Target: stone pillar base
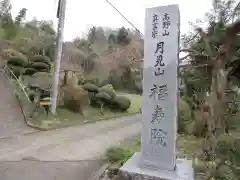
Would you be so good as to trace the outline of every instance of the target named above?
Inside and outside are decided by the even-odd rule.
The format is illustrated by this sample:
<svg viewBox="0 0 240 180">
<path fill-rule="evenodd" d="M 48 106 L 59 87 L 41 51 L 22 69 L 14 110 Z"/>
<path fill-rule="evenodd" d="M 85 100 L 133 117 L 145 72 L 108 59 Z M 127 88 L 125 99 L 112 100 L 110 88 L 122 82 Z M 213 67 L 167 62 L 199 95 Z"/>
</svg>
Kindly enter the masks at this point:
<svg viewBox="0 0 240 180">
<path fill-rule="evenodd" d="M 160 170 L 162 169 L 157 170 L 149 169 L 145 167 L 141 167 L 139 166 L 139 162 L 141 157 L 141 153 L 136 153 L 120 168 L 117 180 L 194 180 L 194 172 L 192 166 L 192 161 L 190 160 L 181 159 L 177 159 L 176 170 L 174 171 Z"/>
</svg>

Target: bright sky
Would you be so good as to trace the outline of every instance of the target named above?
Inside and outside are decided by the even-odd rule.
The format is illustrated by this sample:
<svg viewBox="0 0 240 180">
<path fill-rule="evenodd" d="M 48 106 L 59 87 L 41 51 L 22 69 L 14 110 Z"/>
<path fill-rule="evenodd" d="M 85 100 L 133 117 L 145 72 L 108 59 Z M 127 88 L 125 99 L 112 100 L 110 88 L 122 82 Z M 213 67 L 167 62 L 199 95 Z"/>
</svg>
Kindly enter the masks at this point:
<svg viewBox="0 0 240 180">
<path fill-rule="evenodd" d="M 78 36 L 80 36 L 89 28 L 94 25 L 99 26 L 111 27 L 116 28 L 123 26 L 128 27 L 132 27 L 104 0 L 67 0 L 67 8 L 66 15 L 64 36 L 64 40 L 70 40 Z M 145 8 L 163 5 L 172 4 L 178 4 L 180 8 L 181 22 L 181 34 L 185 33 L 189 31 L 189 27 L 188 22 L 203 17 L 205 12 L 211 7 L 211 0 L 170 0 L 163 2 L 159 0 L 109 0 L 114 5 L 142 32 L 144 31 L 144 24 Z M 53 20 L 56 25 L 57 21 L 56 17 L 57 1 L 59 0 L 43 0 L 39 1 L 33 0 L 11 0 L 13 7 L 12 11 L 15 15 L 22 8 L 24 7 L 28 9 L 27 16 L 27 20 L 30 20 L 35 17 L 39 20 Z"/>
</svg>

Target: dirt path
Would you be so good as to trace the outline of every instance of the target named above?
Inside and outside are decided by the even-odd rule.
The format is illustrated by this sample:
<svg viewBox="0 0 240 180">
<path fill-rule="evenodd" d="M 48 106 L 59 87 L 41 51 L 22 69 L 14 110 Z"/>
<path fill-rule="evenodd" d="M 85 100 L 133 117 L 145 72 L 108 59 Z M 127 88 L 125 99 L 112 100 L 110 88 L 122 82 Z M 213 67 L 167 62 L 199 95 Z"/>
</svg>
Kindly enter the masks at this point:
<svg viewBox="0 0 240 180">
<path fill-rule="evenodd" d="M 119 118 L 114 120 L 102 121 L 77 127 L 73 127 L 46 132 L 42 132 L 26 135 L 19 136 L 12 138 L 0 140 L 0 161 L 18 161 L 25 159 L 44 161 L 53 161 L 57 162 L 64 161 L 71 161 L 87 162 L 95 164 L 94 162 L 102 159 L 106 149 L 123 141 L 137 136 L 140 132 L 140 128 L 141 124 L 140 115 L 135 115 L 135 116 Z M 2 168 L 8 166 L 13 169 L 17 169 L 17 164 L 6 163 L 0 164 L 0 173 L 2 175 L 1 168 L 5 173 L 14 171 L 15 172 L 21 173 L 21 171 L 13 170 L 6 171 Z M 88 170 L 94 165 L 89 165 Z M 39 172 L 40 164 L 38 166 L 38 170 Z M 36 164 L 35 167 L 35 171 L 37 171 Z M 31 165 L 27 166 L 31 169 Z M 43 176 L 45 180 L 49 180 Z M 50 162 L 45 162 L 49 165 Z"/>
<path fill-rule="evenodd" d="M 13 95 L 13 91 L 11 86 L 9 82 L 2 72 L 0 72 L 0 101 L 0 139 L 12 136 L 16 136 L 20 134 L 25 134 L 35 132 L 36 130 L 29 127 L 25 124 L 23 115 L 17 100 L 15 96 Z"/>
</svg>

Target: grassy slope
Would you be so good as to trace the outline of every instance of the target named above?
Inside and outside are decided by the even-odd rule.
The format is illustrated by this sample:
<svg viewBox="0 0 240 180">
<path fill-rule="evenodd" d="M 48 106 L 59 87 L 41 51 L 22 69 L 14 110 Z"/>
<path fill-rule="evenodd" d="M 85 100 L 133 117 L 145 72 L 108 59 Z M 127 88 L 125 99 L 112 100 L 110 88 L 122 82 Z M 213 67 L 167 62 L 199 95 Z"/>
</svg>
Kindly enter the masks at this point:
<svg viewBox="0 0 240 180">
<path fill-rule="evenodd" d="M 89 107 L 89 108 L 86 113 L 85 117 L 84 117 L 78 113 L 74 113 L 63 108 L 58 108 L 57 111 L 58 116 L 56 117 L 50 116 L 48 117 L 43 113 L 36 119 L 32 121 L 31 122 L 33 126 L 36 126 L 42 129 L 52 129 L 77 125 L 84 123 L 84 121 L 91 121 L 100 120 L 118 117 L 138 113 L 141 105 L 141 97 L 140 95 L 132 94 L 121 94 L 119 95 L 124 95 L 131 99 L 131 105 L 127 112 L 122 113 L 118 113 L 110 111 L 109 109 L 105 109 L 104 111 L 104 115 L 100 115 L 100 110 L 99 108 L 95 108 Z"/>
</svg>

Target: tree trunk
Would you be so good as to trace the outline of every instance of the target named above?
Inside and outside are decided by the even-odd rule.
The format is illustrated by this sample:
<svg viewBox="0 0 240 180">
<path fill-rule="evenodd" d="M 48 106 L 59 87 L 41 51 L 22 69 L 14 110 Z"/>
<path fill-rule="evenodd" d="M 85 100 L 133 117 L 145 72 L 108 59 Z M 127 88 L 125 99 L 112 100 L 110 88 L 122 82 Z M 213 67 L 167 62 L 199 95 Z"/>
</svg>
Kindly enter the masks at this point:
<svg viewBox="0 0 240 180">
<path fill-rule="evenodd" d="M 68 71 L 64 71 L 64 85 L 68 84 L 67 83 L 68 73 Z"/>
<path fill-rule="evenodd" d="M 213 159 L 214 157 L 217 141 L 218 136 L 224 131 L 225 125 L 225 121 L 223 111 L 224 111 L 225 95 L 225 91 L 227 83 L 227 75 L 223 68 L 222 69 L 223 65 L 219 60 L 213 68 L 212 73 L 212 77 L 211 92 L 208 101 L 207 101 L 209 109 L 209 120 L 207 120 L 208 128 L 208 132 L 205 143 L 208 157 L 209 159 Z"/>
</svg>

